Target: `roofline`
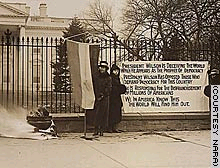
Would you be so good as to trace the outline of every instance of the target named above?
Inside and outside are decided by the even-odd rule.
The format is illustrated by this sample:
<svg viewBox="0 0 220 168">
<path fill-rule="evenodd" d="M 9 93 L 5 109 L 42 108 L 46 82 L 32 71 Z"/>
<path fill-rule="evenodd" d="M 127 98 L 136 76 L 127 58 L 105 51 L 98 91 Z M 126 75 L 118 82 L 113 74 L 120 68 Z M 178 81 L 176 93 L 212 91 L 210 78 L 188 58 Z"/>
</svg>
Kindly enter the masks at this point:
<svg viewBox="0 0 220 168">
<path fill-rule="evenodd" d="M 26 3 L 22 2 L 2 2 L 8 4 L 13 4 L 26 5 Z"/>
<path fill-rule="evenodd" d="M 25 12 L 13 7 L 9 5 L 8 4 L 10 3 L 5 3 L 0 1 L 0 6 L 2 6 L 12 11 L 22 15 L 28 16 L 29 14 Z M 12 2 L 11 4 L 13 4 Z M 25 4 L 25 3 L 24 2 L 24 4 Z"/>
<path fill-rule="evenodd" d="M 36 26 L 26 25 L 25 28 L 28 29 L 40 29 L 53 30 L 63 30 L 64 31 L 66 27 L 54 27 L 50 26 L 52 27 L 42 26 Z"/>
<path fill-rule="evenodd" d="M 31 15 L 28 17 L 33 18 L 44 18 L 57 19 L 62 19 L 69 20 L 73 20 L 73 18 L 69 17 L 62 17 L 48 16 L 42 16 L 44 17 L 37 15 Z"/>
<path fill-rule="evenodd" d="M 1 17 L 20 17 L 27 18 L 29 16 L 23 15 L 10 15 L 0 14 Z"/>
</svg>

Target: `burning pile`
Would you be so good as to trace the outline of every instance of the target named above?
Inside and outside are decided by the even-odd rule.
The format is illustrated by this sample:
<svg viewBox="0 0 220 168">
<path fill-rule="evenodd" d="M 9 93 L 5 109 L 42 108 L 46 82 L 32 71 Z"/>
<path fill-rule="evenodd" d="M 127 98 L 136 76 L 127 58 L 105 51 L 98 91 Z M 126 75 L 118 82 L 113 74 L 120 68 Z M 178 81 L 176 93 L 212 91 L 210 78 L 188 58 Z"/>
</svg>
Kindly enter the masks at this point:
<svg viewBox="0 0 220 168">
<path fill-rule="evenodd" d="M 58 137 L 51 134 L 48 134 L 49 131 L 45 130 L 44 132 L 40 132 L 40 128 L 38 132 L 34 131 L 34 127 L 32 125 L 28 124 L 26 120 L 25 119 L 27 115 L 28 112 L 24 109 L 19 107 L 15 107 L 11 106 L 6 109 L 6 108 L 1 105 L 0 106 L 0 136 L 5 137 L 19 138 L 30 139 L 40 139 L 40 140 L 57 138 Z"/>
</svg>

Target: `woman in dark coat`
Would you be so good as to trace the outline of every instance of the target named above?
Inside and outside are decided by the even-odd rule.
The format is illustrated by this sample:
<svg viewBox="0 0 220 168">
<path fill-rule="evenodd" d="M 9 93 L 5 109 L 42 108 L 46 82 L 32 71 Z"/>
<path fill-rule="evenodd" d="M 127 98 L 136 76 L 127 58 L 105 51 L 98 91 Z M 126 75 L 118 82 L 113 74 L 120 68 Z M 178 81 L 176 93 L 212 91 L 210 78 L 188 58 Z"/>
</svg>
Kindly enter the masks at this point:
<svg viewBox="0 0 220 168">
<path fill-rule="evenodd" d="M 219 70 L 217 69 L 212 69 L 210 72 L 210 70 L 208 71 L 209 79 L 209 85 L 206 86 L 204 90 L 204 94 L 208 97 L 211 97 L 211 85 L 220 85 L 220 77 Z"/>
<path fill-rule="evenodd" d="M 123 105 L 122 102 L 121 98 L 121 94 L 123 94 L 126 92 L 126 88 L 125 85 L 122 85 L 119 78 L 120 74 L 120 69 L 117 65 L 113 64 L 111 70 L 110 69 L 110 74 L 112 81 L 112 88 L 110 96 L 110 102 L 109 119 L 109 127 L 108 127 L 110 132 L 120 132 L 116 130 L 116 125 L 121 121 L 122 117 L 122 113 L 121 109 Z"/>
<path fill-rule="evenodd" d="M 100 132 L 100 136 L 103 136 L 103 131 L 107 128 L 108 124 L 109 106 L 109 98 L 112 86 L 111 79 L 111 78 L 107 71 L 108 69 L 108 65 L 106 61 L 101 61 L 98 67 L 99 67 L 99 71 L 94 80 L 95 96 L 96 100 L 95 101 L 95 120 L 94 124 L 95 126 L 95 131 L 93 135 L 98 135 Z"/>
</svg>

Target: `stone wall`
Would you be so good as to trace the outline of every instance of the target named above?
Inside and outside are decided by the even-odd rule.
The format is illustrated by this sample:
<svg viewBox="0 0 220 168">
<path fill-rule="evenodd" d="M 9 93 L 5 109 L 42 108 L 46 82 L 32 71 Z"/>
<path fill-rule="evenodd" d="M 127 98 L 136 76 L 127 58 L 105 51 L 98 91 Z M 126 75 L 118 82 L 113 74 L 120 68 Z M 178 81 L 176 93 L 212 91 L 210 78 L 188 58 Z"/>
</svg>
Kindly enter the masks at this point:
<svg viewBox="0 0 220 168">
<path fill-rule="evenodd" d="M 211 122 L 209 113 L 188 113 L 168 114 L 164 114 L 160 113 L 162 114 L 144 114 L 140 115 L 134 114 L 124 114 L 121 122 L 118 126 L 118 129 L 124 131 L 130 132 L 145 131 L 157 131 L 180 130 L 201 130 L 208 129 L 212 128 L 210 126 Z M 53 116 L 55 124 L 56 124 L 58 131 L 59 132 L 83 132 L 84 128 L 84 116 L 82 115 L 80 116 Z M 94 128 L 91 126 L 87 126 L 87 132 L 91 132 Z"/>
</svg>

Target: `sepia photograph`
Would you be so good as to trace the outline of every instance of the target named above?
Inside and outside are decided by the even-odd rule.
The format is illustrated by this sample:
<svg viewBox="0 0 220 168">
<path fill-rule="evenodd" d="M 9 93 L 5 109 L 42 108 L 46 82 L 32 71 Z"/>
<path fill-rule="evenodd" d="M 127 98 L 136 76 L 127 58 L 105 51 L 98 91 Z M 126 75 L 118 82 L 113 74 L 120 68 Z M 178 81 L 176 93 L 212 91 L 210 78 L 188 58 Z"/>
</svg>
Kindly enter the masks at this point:
<svg viewBox="0 0 220 168">
<path fill-rule="evenodd" d="M 0 0 L 0 168 L 7 168 L 216 168 L 220 167 L 220 134 L 218 130 L 220 126 L 219 116 L 220 110 L 220 0 Z"/>
</svg>

